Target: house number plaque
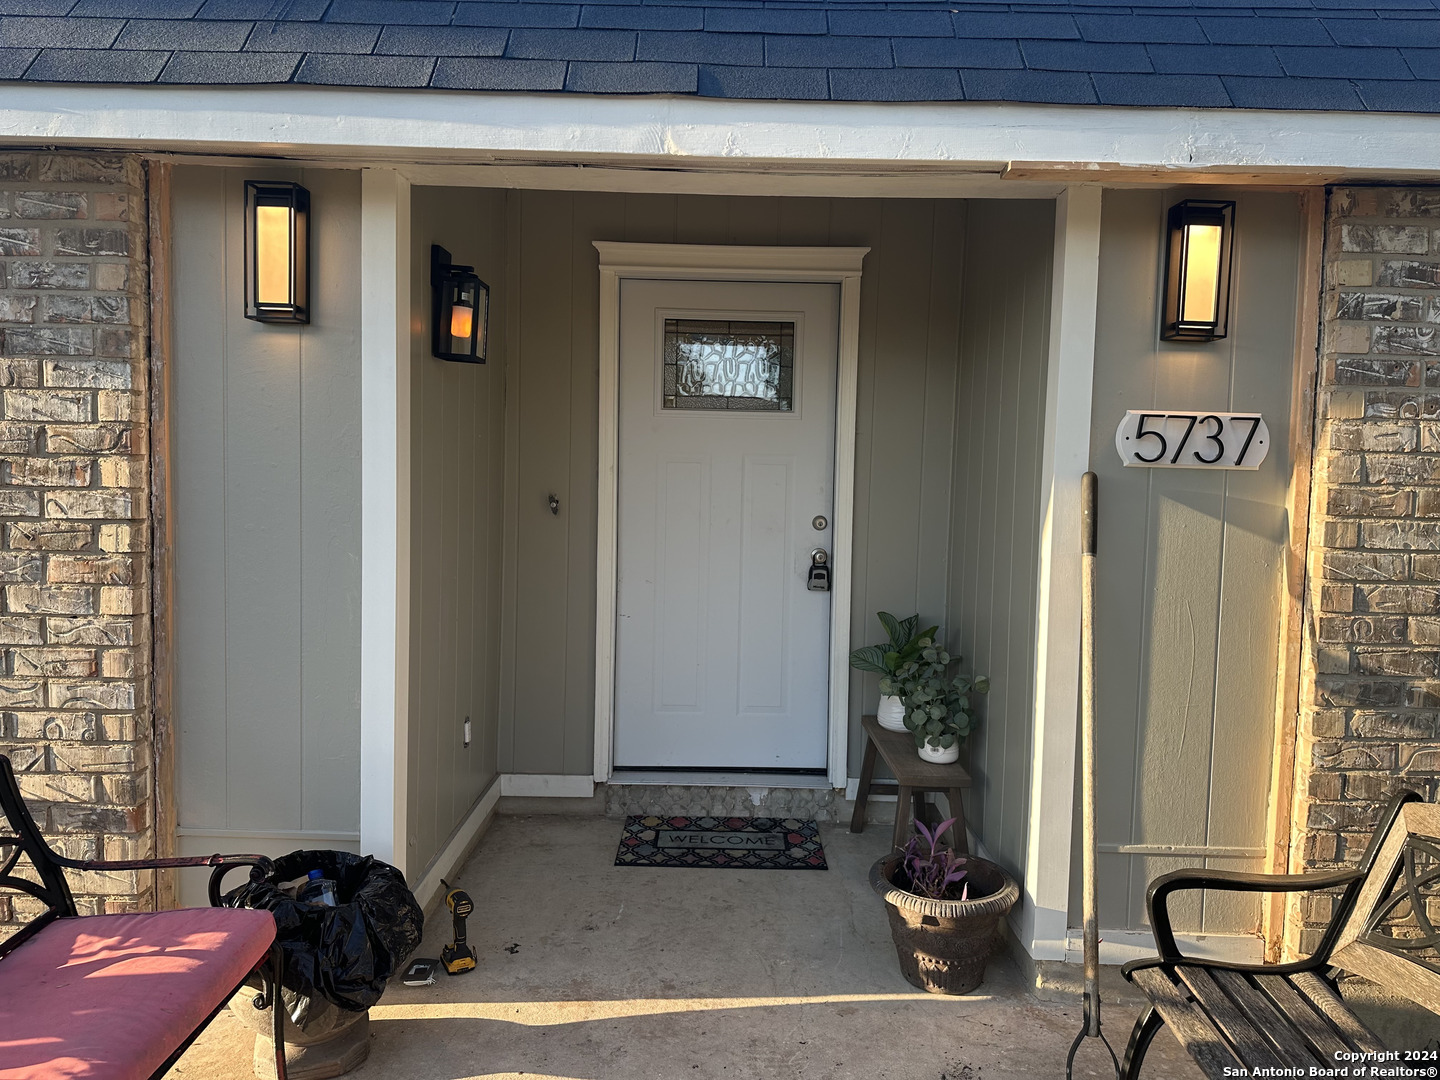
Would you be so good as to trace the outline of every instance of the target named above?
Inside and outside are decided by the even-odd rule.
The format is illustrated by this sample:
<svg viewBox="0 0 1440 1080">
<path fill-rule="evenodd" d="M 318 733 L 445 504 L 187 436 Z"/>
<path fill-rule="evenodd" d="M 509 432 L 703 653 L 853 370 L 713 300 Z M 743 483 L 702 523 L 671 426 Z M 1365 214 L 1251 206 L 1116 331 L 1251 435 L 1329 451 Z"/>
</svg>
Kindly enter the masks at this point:
<svg viewBox="0 0 1440 1080">
<path fill-rule="evenodd" d="M 1116 429 L 1116 448 L 1124 465 L 1130 467 L 1223 469 L 1257 469 L 1267 455 L 1270 447 L 1270 434 L 1261 414 L 1172 410 L 1139 411 L 1130 410 Z"/>
</svg>

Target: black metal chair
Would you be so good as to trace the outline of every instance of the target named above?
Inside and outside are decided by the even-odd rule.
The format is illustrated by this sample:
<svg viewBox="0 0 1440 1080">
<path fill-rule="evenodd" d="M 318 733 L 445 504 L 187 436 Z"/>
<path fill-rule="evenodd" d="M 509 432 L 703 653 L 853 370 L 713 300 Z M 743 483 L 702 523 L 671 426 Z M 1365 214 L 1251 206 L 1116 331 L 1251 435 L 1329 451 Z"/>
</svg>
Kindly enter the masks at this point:
<svg viewBox="0 0 1440 1080">
<path fill-rule="evenodd" d="M 82 1030 L 85 1025 L 117 1025 L 94 1045 L 113 1044 L 117 1030 L 129 1051 L 141 1051 L 146 1062 L 158 1061 L 151 1078 L 161 1078 L 231 998 L 253 978 L 261 980 L 257 1009 L 271 1003 L 277 1078 L 286 1080 L 282 1007 L 279 996 L 284 957 L 270 918 L 268 946 L 263 944 L 263 913 L 222 907 L 220 885 L 227 872 L 238 867 L 270 867 L 270 860 L 258 855 L 225 855 L 135 860 L 76 860 L 61 855 L 48 846 L 25 804 L 8 757 L 0 756 L 0 802 L 11 834 L 0 836 L 0 887 L 17 891 L 43 904 L 45 909 L 0 944 L 0 1022 L 7 1034 L 0 1051 L 0 1069 L 36 1067 L 35 1053 L 78 1057 L 87 1064 L 86 1076 L 100 1080 L 109 1075 L 134 1075 L 135 1060 L 119 1062 L 106 1058 L 110 1050 L 96 1051 L 99 1060 L 86 1059 L 84 1045 L 97 1034 Z M 209 897 L 212 907 L 130 915 L 80 915 L 63 871 L 134 871 L 210 866 Z M 152 990 L 160 985 L 182 989 L 186 1007 L 165 1015 L 168 1024 L 147 1024 L 146 1000 L 122 1000 L 138 977 Z M 190 1000 L 199 980 L 183 981 L 186 972 L 199 971 L 211 964 L 209 984 L 218 969 L 244 971 L 238 982 L 205 986 L 203 1005 Z M 47 1026 L 42 1039 L 25 1029 L 48 1017 L 52 1008 L 71 1025 Z M 78 1008 L 76 996 L 83 993 L 107 995 L 87 1009 Z M 82 936 L 86 948 L 76 948 L 77 934 Z"/>
</svg>

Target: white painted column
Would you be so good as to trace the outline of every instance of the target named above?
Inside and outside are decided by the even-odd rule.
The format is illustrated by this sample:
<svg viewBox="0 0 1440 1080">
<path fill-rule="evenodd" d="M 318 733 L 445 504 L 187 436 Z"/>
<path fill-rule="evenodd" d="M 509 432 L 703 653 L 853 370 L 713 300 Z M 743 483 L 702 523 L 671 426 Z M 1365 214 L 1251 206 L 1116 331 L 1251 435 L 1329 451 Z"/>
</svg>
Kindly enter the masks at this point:
<svg viewBox="0 0 1440 1080">
<path fill-rule="evenodd" d="M 1036 693 L 1025 892 L 1016 931 L 1034 959 L 1064 960 L 1066 951 L 1078 714 L 1081 611 L 1080 580 L 1080 479 L 1089 466 L 1102 189 L 1091 185 L 1073 185 L 1057 199 L 1049 355 L 1045 403 L 1041 489 L 1042 509 L 1038 593 Z"/>
<path fill-rule="evenodd" d="M 848 768 L 850 692 L 849 640 L 852 610 L 854 506 L 861 276 L 858 272 L 845 275 L 840 282 L 840 331 L 838 355 L 833 510 L 829 685 L 829 727 L 827 768 L 830 786 L 836 790 L 848 787 Z"/>
<path fill-rule="evenodd" d="M 410 184 L 393 169 L 366 169 L 362 174 L 361 253 L 361 357 L 362 496 L 360 850 L 407 871 L 407 827 L 410 523 Z"/>
</svg>

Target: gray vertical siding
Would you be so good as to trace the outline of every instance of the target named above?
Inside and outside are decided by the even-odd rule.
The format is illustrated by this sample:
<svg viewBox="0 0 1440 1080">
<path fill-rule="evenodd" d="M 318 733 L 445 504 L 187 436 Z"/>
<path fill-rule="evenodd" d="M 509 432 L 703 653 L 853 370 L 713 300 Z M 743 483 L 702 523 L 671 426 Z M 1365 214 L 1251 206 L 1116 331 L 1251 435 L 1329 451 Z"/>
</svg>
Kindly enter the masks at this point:
<svg viewBox="0 0 1440 1080">
<path fill-rule="evenodd" d="M 1263 844 L 1273 739 L 1282 559 L 1289 539 L 1285 497 L 1292 466 L 1288 438 L 1301 232 L 1298 199 L 1290 194 L 1171 191 L 1108 191 L 1103 207 L 1091 460 L 1100 480 L 1097 620 L 1100 914 L 1103 927 L 1143 926 L 1146 882 L 1163 872 L 1207 860 L 1117 853 L 1117 845 L 1166 845 L 1258 850 Z M 1165 211 L 1182 197 L 1238 198 L 1230 335 L 1214 343 L 1161 343 L 1157 337 Z M 1274 440 L 1268 457 L 1257 472 L 1123 469 L 1114 447 L 1114 430 L 1126 410 L 1139 408 L 1262 411 Z M 1179 928 L 1208 932 L 1253 932 L 1260 921 L 1258 897 L 1193 898 L 1176 904 Z M 1259 857 L 1208 859 L 1213 867 L 1259 871 Z"/>
<path fill-rule="evenodd" d="M 221 847 L 279 853 L 301 846 L 353 847 L 358 833 L 360 499 L 358 341 L 359 178 L 356 172 L 332 170 L 246 170 L 182 167 L 174 171 L 174 347 L 171 359 L 175 556 L 175 695 L 179 845 L 181 853 L 209 853 Z M 265 325 L 243 319 L 242 262 L 243 179 L 265 177 L 301 181 L 313 194 L 313 322 L 305 327 Z"/>
<path fill-rule="evenodd" d="M 499 767 L 502 772 L 587 774 L 592 766 L 598 373 L 598 267 L 591 241 L 871 246 L 862 280 L 855 529 L 856 555 L 852 643 L 863 644 L 881 634 L 873 612 L 882 609 L 946 622 L 953 559 L 966 557 L 951 537 L 951 509 L 965 204 L 957 200 L 842 200 L 531 192 L 510 194 L 508 273 L 515 287 L 505 311 L 512 362 L 507 403 L 508 493 Z M 875 680 L 852 676 L 851 772 L 859 771 L 859 714 L 875 707 Z M 1003 212 L 1048 234 L 1041 250 L 1048 266 L 1051 204 L 1019 201 Z M 545 498 L 552 491 L 561 498 L 561 514 L 551 516 Z M 1043 304 L 1026 315 L 1042 321 L 1046 312 Z"/>
<path fill-rule="evenodd" d="M 411 596 L 407 866 L 417 881 L 496 775 L 497 718 L 500 623 L 506 326 L 501 317 L 509 293 L 505 272 L 505 194 L 494 190 L 418 188 L 412 193 L 412 297 Z M 431 356 L 430 244 L 441 243 L 458 263 L 469 265 L 491 286 L 489 361 L 484 366 L 441 361 Z M 470 747 L 463 746 L 463 720 L 473 722 Z"/>
<path fill-rule="evenodd" d="M 960 341 L 960 381 L 956 398 L 952 488 L 949 494 L 951 567 L 948 589 L 951 649 L 964 655 L 967 670 L 984 673 L 993 680 L 989 695 L 976 698 L 981 724 L 967 751 L 974 780 L 967 819 L 993 858 L 1019 874 L 1026 860 L 1035 668 L 1037 582 L 1040 524 L 1040 476 L 1054 228 L 1053 204 L 974 202 L 969 204 Z"/>
<path fill-rule="evenodd" d="M 588 774 L 592 759 L 598 376 L 598 268 L 591 240 L 869 246 L 861 293 L 853 645 L 878 638 L 874 611 L 913 612 L 947 626 L 952 643 L 997 681 L 973 760 L 988 776 L 972 809 L 990 848 L 1021 862 L 1034 597 L 1034 508 L 1052 214 L 1049 202 L 775 199 L 414 188 L 413 204 L 412 503 L 409 862 L 418 871 L 430 862 L 497 772 Z M 177 177 L 178 310 L 230 309 L 220 333 L 202 319 L 179 320 L 176 405 L 181 627 L 182 818 L 211 828 L 348 833 L 357 829 L 359 490 L 355 315 L 354 276 L 321 269 L 358 264 L 358 185 L 353 174 L 315 170 L 304 175 L 317 204 L 316 326 L 289 332 L 247 324 L 234 309 L 239 288 L 213 253 L 238 245 L 240 173 L 188 168 Z M 439 241 L 491 283 L 491 363 L 483 368 L 444 363 L 429 357 L 429 243 Z M 852 674 L 852 773 L 859 768 L 858 716 L 875 705 L 875 680 Z M 254 773 L 260 786 L 226 804 L 227 784 Z M 460 748 L 463 717 L 473 721 L 472 747 Z M 242 710 L 261 727 L 232 725 Z"/>
</svg>

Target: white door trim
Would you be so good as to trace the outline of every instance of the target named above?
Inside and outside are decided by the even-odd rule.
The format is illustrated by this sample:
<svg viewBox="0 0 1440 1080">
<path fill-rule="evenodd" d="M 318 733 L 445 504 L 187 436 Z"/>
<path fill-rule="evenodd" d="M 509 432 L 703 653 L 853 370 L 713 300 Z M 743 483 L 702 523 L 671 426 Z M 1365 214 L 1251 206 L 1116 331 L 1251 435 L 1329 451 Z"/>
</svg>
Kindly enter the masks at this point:
<svg viewBox="0 0 1440 1080">
<path fill-rule="evenodd" d="M 832 788 L 846 786 L 848 739 L 849 639 L 861 265 L 869 247 L 789 247 L 651 244 L 594 241 L 600 259 L 599 426 L 594 782 L 608 782 L 613 767 L 615 628 L 617 589 L 619 322 L 620 281 L 629 278 L 837 283 L 840 287 L 835 445 L 835 465 L 827 771 Z"/>
<path fill-rule="evenodd" d="M 1067 187 L 1056 205 L 1041 485 L 1042 528 L 1040 537 L 1036 635 L 1036 668 L 1025 896 L 1011 916 L 1020 940 L 1035 959 L 1066 960 L 1079 690 L 1080 611 L 1080 480 L 1089 465 L 1102 194 L 1098 184 Z"/>
<path fill-rule="evenodd" d="M 361 605 L 360 848 L 408 873 L 407 856 L 410 563 L 410 184 L 393 169 L 366 169 L 361 176 L 361 344 L 360 351 L 362 458 L 361 527 Z"/>
</svg>

